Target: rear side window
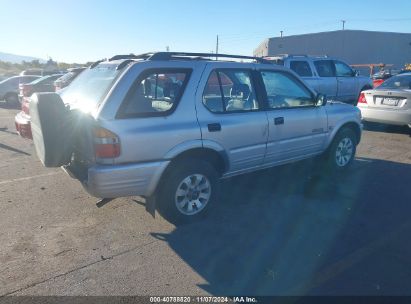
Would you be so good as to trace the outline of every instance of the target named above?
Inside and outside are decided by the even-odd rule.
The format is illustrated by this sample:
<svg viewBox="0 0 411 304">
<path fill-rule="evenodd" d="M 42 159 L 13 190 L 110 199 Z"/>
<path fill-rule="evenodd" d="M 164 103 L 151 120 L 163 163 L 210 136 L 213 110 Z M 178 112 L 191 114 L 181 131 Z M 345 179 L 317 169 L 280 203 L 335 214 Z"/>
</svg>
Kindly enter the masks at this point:
<svg viewBox="0 0 411 304">
<path fill-rule="evenodd" d="M 219 70 L 213 71 L 210 75 L 203 93 L 203 104 L 208 110 L 214 113 L 234 112 L 243 111 L 249 111 L 258 110 L 259 106 L 256 99 L 254 88 L 252 84 L 251 75 L 248 70 L 227 70 Z"/>
<path fill-rule="evenodd" d="M 142 76 L 140 76 L 127 96 L 120 110 L 119 117 L 152 116 L 160 116 L 167 115 L 172 112 L 181 98 L 192 70 L 180 70 L 160 69 L 145 72 Z"/>
<path fill-rule="evenodd" d="M 317 61 L 314 61 L 314 64 L 317 70 L 318 75 L 321 77 L 335 77 L 335 70 L 333 62 L 330 60 L 321 60 Z"/>
<path fill-rule="evenodd" d="M 307 61 L 291 61 L 290 64 L 290 68 L 300 76 L 304 77 L 308 77 L 312 76 L 312 71 Z"/>
</svg>

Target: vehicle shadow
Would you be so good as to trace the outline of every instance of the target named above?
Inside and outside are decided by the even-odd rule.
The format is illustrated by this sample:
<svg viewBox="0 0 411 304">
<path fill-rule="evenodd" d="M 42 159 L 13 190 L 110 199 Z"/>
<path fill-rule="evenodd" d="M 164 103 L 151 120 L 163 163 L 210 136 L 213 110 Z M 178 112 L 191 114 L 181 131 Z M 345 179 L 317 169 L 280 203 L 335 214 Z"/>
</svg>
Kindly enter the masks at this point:
<svg viewBox="0 0 411 304">
<path fill-rule="evenodd" d="M 210 216 L 203 221 L 178 227 L 171 234 L 153 233 L 154 237 L 165 242 L 195 271 L 208 282 L 200 288 L 214 295 L 404 295 L 411 295 L 411 245 L 409 241 L 411 222 L 409 214 L 411 210 L 411 165 L 371 159 L 357 159 L 348 174 L 332 178 L 313 175 L 313 163 L 308 161 L 230 179 L 223 183 L 223 193 L 218 204 Z"/>
<path fill-rule="evenodd" d="M 369 122 L 364 122 L 364 130 L 368 131 L 377 132 L 391 133 L 400 134 L 410 135 L 411 137 L 411 129 L 407 126 L 402 126 L 388 125 L 375 123 Z"/>
</svg>

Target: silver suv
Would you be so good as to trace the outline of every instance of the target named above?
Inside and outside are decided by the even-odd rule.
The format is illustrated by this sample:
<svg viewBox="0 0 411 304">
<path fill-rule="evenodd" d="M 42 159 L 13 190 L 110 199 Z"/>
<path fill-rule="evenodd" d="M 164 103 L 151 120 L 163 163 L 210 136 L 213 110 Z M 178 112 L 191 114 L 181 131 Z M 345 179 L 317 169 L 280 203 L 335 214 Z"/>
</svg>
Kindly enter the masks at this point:
<svg viewBox="0 0 411 304">
<path fill-rule="evenodd" d="M 102 198 L 112 198 L 137 195 L 156 198 L 158 210 L 169 220 L 176 222 L 194 219 L 205 213 L 216 202 L 220 179 L 321 155 L 324 163 L 334 170 L 344 170 L 353 160 L 362 131 L 360 112 L 357 108 L 338 102 L 327 103 L 325 99 L 306 86 L 293 71 L 270 63 L 260 58 L 218 54 L 219 58 L 234 58 L 238 61 L 213 60 L 212 54 L 185 53 L 168 53 L 116 56 L 108 60 L 96 62 L 86 70 L 68 87 L 60 93 L 41 93 L 33 95 L 30 105 L 33 138 L 38 156 L 46 167 L 64 167 L 70 174 L 79 180 L 91 195 Z M 246 64 L 238 59 L 252 61 Z"/>
<path fill-rule="evenodd" d="M 295 72 L 311 87 L 317 92 L 324 94 L 331 100 L 336 100 L 356 105 L 361 92 L 365 90 L 372 89 L 373 85 L 371 78 L 363 76 L 359 76 L 348 64 L 339 59 L 326 56 L 289 55 L 281 55 L 274 57 L 266 57 L 265 59 L 277 64 L 283 65 L 291 69 Z"/>
</svg>

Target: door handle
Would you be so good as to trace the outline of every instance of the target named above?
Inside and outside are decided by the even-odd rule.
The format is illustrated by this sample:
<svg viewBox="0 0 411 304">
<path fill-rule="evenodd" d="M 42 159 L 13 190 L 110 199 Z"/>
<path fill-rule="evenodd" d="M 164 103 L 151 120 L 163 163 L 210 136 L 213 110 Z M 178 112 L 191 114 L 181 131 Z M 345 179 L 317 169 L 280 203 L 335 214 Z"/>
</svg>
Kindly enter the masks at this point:
<svg viewBox="0 0 411 304">
<path fill-rule="evenodd" d="M 210 123 L 212 124 L 208 124 L 208 131 L 211 132 L 217 132 L 221 131 L 221 124 L 219 123 Z"/>
<path fill-rule="evenodd" d="M 284 117 L 277 117 L 275 118 L 274 119 L 274 124 L 276 125 L 280 125 L 284 124 Z"/>
</svg>

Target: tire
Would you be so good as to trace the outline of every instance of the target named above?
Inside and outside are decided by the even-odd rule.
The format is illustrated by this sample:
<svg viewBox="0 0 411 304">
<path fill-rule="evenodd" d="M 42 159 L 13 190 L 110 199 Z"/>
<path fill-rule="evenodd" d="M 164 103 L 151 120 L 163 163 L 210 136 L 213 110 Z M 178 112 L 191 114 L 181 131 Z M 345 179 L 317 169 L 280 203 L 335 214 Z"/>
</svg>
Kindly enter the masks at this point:
<svg viewBox="0 0 411 304">
<path fill-rule="evenodd" d="M 34 93 L 31 99 L 30 106 L 31 125 L 33 140 L 37 154 L 39 158 L 45 167 L 58 167 L 69 164 L 73 148 L 72 139 L 73 134 L 72 125 L 68 111 L 59 95 L 55 93 Z"/>
<path fill-rule="evenodd" d="M 196 159 L 182 160 L 172 165 L 163 178 L 158 190 L 158 211 L 165 219 L 174 224 L 178 225 L 197 221 L 207 215 L 209 211 L 215 203 L 219 193 L 219 177 L 217 172 L 213 166 L 207 161 Z"/>
<path fill-rule="evenodd" d="M 15 106 L 19 105 L 18 95 L 15 93 L 7 93 L 5 97 L 6 104 L 9 106 Z"/>
<path fill-rule="evenodd" d="M 356 134 L 352 129 L 348 128 L 344 128 L 338 132 L 329 148 L 326 153 L 326 159 L 327 169 L 332 173 L 338 172 L 342 172 L 348 169 L 351 165 L 355 157 L 357 141 Z"/>
</svg>

